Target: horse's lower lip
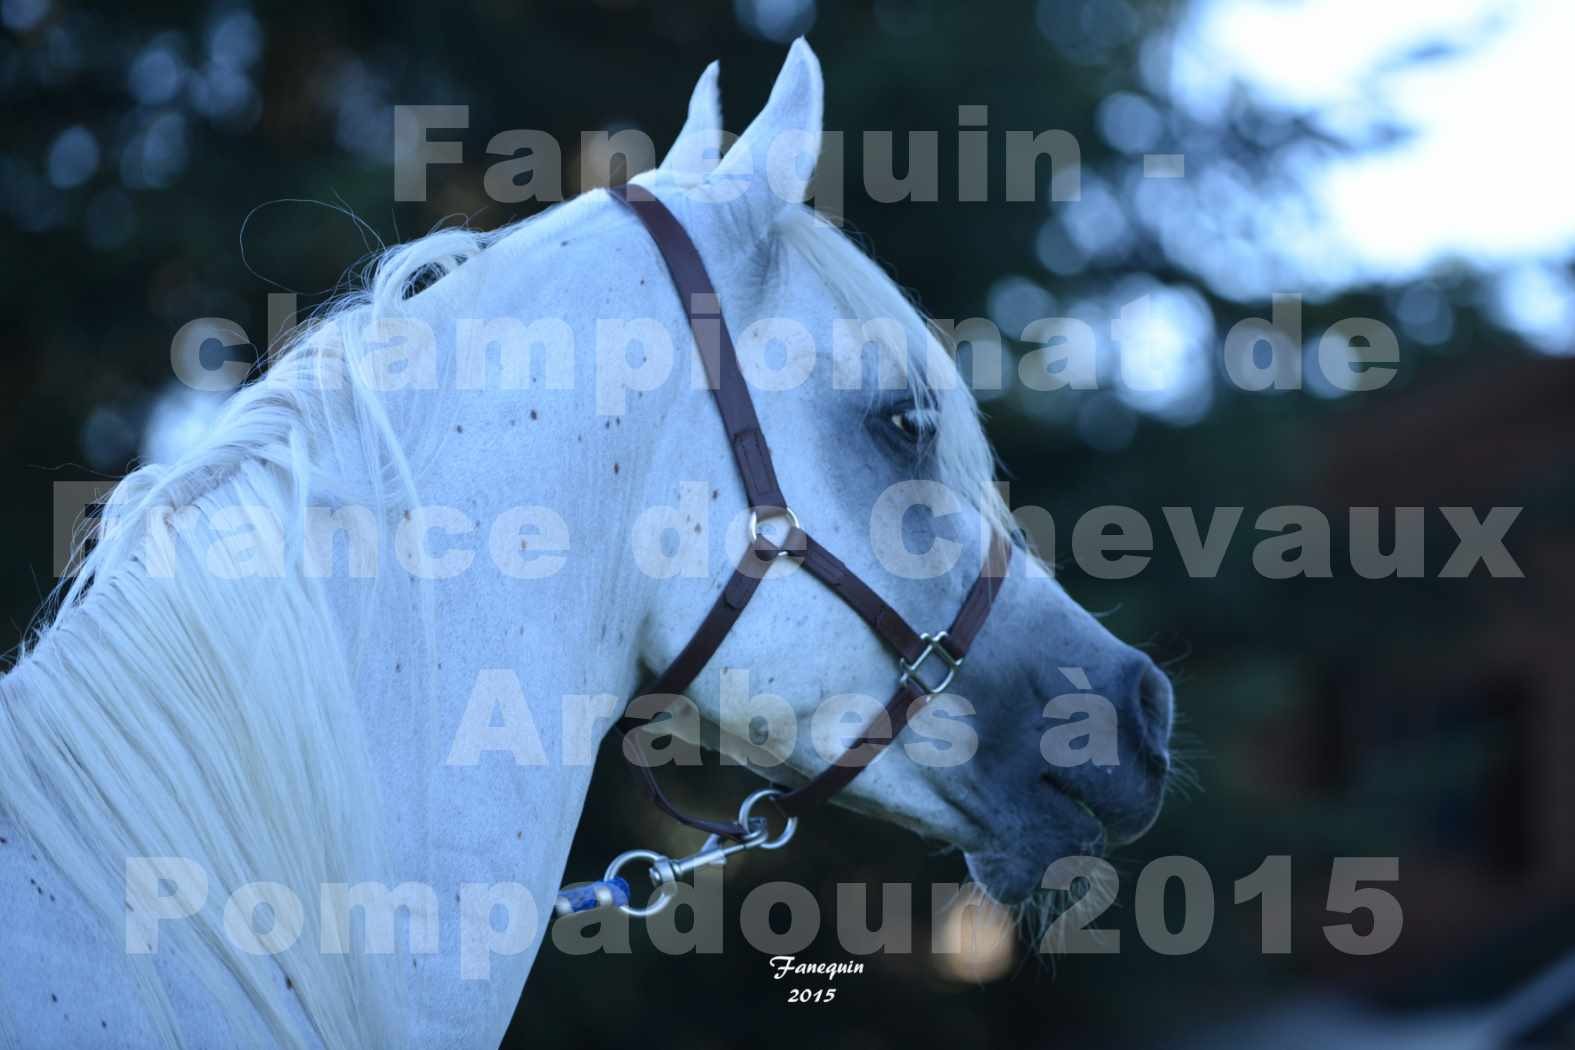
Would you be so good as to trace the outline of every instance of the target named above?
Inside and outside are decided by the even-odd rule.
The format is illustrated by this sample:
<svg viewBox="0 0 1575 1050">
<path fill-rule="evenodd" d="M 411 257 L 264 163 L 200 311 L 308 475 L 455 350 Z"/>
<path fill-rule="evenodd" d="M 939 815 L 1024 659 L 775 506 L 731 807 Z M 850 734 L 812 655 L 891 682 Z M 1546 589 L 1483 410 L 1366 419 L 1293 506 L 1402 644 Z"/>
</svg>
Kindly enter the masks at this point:
<svg viewBox="0 0 1575 1050">
<path fill-rule="evenodd" d="M 1057 779 L 1048 771 L 1039 776 L 1042 782 L 1077 807 L 1099 826 L 1102 836 L 1106 831 L 1108 826 L 1106 820 L 1095 810 L 1081 792 L 1073 785 Z"/>
<path fill-rule="evenodd" d="M 1012 905 L 1025 900 L 1063 878 L 1066 870 L 1054 868 L 1057 863 L 1071 857 L 1098 857 L 1103 853 L 1106 837 L 1104 826 L 1086 807 L 1067 796 L 1058 794 L 1058 818 L 1050 825 L 1044 825 L 1038 835 L 998 842 L 991 848 L 966 852 L 970 877 L 1000 904 Z"/>
<path fill-rule="evenodd" d="M 1151 827 L 1159 812 L 1158 799 L 1152 807 L 1141 805 L 1129 811 L 1107 805 L 1101 808 L 1077 787 L 1074 778 L 1059 779 L 1049 772 L 1041 773 L 1041 781 L 1062 797 L 1075 805 L 1100 826 L 1102 844 L 1124 845 L 1139 838 Z"/>
</svg>

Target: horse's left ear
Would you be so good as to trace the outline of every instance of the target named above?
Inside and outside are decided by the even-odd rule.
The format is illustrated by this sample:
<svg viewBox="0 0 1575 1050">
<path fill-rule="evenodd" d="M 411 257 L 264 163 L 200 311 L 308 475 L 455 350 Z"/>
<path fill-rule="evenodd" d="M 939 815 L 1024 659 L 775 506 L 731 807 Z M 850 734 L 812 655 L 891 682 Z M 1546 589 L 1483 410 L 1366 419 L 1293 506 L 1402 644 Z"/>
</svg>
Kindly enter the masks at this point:
<svg viewBox="0 0 1575 1050">
<path fill-rule="evenodd" d="M 676 174 L 703 177 L 716 167 L 722 156 L 722 117 L 718 86 L 719 64 L 713 61 L 703 72 L 693 91 L 686 120 L 674 144 L 659 166 L 659 170 Z"/>
<path fill-rule="evenodd" d="M 764 108 L 734 144 L 707 181 L 713 200 L 736 201 L 747 209 L 753 222 L 761 229 L 768 225 L 785 206 L 805 200 L 820 150 L 823 113 L 823 82 L 819 60 L 802 37 L 793 43 Z"/>
</svg>

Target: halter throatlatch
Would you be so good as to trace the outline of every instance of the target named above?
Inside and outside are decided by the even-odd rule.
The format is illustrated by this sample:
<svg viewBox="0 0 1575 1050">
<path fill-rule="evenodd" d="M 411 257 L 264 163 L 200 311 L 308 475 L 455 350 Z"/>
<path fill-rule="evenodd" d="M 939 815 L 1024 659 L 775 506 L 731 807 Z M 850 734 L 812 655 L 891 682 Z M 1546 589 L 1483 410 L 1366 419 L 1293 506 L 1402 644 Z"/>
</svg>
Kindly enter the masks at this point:
<svg viewBox="0 0 1575 1050">
<path fill-rule="evenodd" d="M 734 821 L 700 819 L 681 812 L 661 789 L 649 764 L 641 761 L 629 732 L 648 723 L 628 716 L 620 720 L 625 756 L 638 772 L 653 803 L 671 818 L 710 835 L 700 852 L 677 861 L 646 849 L 626 852 L 613 861 L 601 881 L 562 891 L 555 906 L 559 915 L 616 905 L 635 917 L 654 914 L 667 905 L 678 877 L 744 850 L 781 848 L 793 836 L 799 815 L 839 792 L 889 744 L 932 696 L 949 688 L 989 613 L 1009 563 L 1012 545 L 998 533 L 992 537 L 985 563 L 950 626 L 933 634 L 918 632 L 856 574 L 805 531 L 781 491 L 769 449 L 712 284 L 697 249 L 676 216 L 647 189 L 631 184 L 610 191 L 645 227 L 662 256 L 691 328 L 743 482 L 750 509 L 749 544 L 737 568 L 689 641 L 642 696 L 674 699 L 692 684 L 737 623 L 773 560 L 790 556 L 849 606 L 894 652 L 900 664 L 894 693 L 883 709 L 835 762 L 794 790 L 765 789 L 748 796 Z M 646 907 L 634 907 L 619 871 L 633 861 L 647 861 L 656 893 Z M 761 819 L 750 814 L 755 803 L 768 798 L 789 822 L 774 840 Z M 783 517 L 790 528 L 780 545 L 760 534 L 760 521 Z"/>
</svg>

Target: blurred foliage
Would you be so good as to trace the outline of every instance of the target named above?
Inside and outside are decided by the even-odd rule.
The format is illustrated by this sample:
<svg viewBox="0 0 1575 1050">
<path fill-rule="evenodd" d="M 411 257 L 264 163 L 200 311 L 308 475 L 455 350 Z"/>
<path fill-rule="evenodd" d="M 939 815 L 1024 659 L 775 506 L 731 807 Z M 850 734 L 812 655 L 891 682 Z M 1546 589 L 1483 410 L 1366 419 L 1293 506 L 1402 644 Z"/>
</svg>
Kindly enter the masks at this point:
<svg viewBox="0 0 1575 1050">
<path fill-rule="evenodd" d="M 1571 497 L 1568 420 L 1544 408 L 1546 429 L 1512 443 L 1520 389 L 1569 389 L 1566 371 L 1535 360 L 1482 313 L 1478 275 L 1454 263 L 1402 287 L 1350 287 L 1305 301 L 1303 329 L 1310 338 L 1345 317 L 1385 318 L 1402 333 L 1399 376 L 1383 393 L 1340 398 L 1239 392 L 1213 377 L 1208 412 L 1183 426 L 1110 399 L 1013 394 L 986 405 L 1016 503 L 1049 508 L 1065 542 L 1079 513 L 1105 503 L 1136 506 L 1157 526 L 1155 561 L 1131 581 L 1094 581 L 1063 560 L 1065 586 L 1114 630 L 1172 662 L 1196 789 L 1174 800 L 1150 837 L 1120 853 L 1122 955 L 1024 963 L 1007 979 L 977 987 L 940 980 L 923 958 L 878 960 L 829 1007 L 789 1007 L 733 927 L 725 955 L 671 958 L 647 951 L 571 960 L 546 947 L 522 1002 L 517 1040 L 600 1047 L 656 1038 L 661 1044 L 797 1046 L 813 1031 L 840 1045 L 1039 1045 L 1157 1038 L 1316 980 L 1365 986 L 1413 968 L 1439 944 L 1464 952 L 1472 941 L 1428 890 L 1430 865 L 1467 867 L 1466 890 L 1495 878 L 1527 879 L 1549 892 L 1534 817 L 1517 833 L 1490 827 L 1534 811 L 1524 735 L 1537 733 L 1560 643 L 1532 635 L 1521 649 L 1504 643 L 1524 623 L 1567 638 Z M 873 203 L 850 178 L 845 217 L 938 317 L 988 316 L 1002 289 L 1041 288 L 1060 306 L 1105 302 L 1135 276 L 1203 302 L 1215 345 L 1242 316 L 1268 316 L 1268 303 L 1233 301 L 1151 227 L 1135 219 L 1130 193 L 1141 159 L 1112 145 L 1100 111 L 1114 95 L 1137 97 L 1160 119 L 1152 150 L 1185 152 L 1190 172 L 1227 161 L 1245 193 L 1274 184 L 1287 144 L 1328 140 L 1302 120 L 1237 99 L 1224 122 L 1201 127 L 1156 90 L 1154 67 L 1178 5 L 1162 0 L 1010 0 L 996 4 L 695 2 L 486 2 L 475 5 L 160 3 L 97 9 L 42 0 L 6 0 L 0 49 L 3 308 L 10 321 L 0 400 L 0 455 L 13 495 L 0 510 L 0 589 L 16 639 L 49 582 L 51 483 L 120 473 L 134 455 L 152 402 L 171 383 L 167 349 L 175 329 L 197 316 L 226 316 L 261 334 L 269 291 L 296 290 L 310 309 L 370 250 L 459 219 L 490 228 L 531 212 L 484 198 L 485 144 L 499 129 L 542 128 L 573 144 L 581 131 L 636 125 L 662 146 L 676 133 L 694 76 L 720 57 L 728 126 L 740 129 L 764 98 L 780 61 L 783 28 L 808 18 L 827 79 L 827 127 L 847 131 L 847 172 L 861 170 L 863 129 L 941 130 L 941 186 L 955 185 L 957 106 L 987 104 L 997 162 L 1000 129 L 1064 129 L 1077 136 L 1087 177 L 1113 194 L 1121 229 L 1069 261 L 1042 203 L 1004 203 L 997 188 L 988 203 Z M 1364 581 L 1342 566 L 1344 507 L 1356 499 L 1391 507 L 1387 485 L 1403 482 L 1406 505 L 1525 503 L 1510 544 L 1531 580 Z M 840 813 L 819 818 L 792 853 L 740 864 L 734 882 L 818 878 L 829 915 L 833 880 L 952 882 L 962 864 L 897 831 Z M 1377 961 L 1333 956 L 1318 934 L 1330 856 L 1401 854 L 1408 950 Z M 1200 858 L 1217 881 L 1216 933 L 1198 956 L 1172 960 L 1144 950 L 1130 924 L 1130 881 L 1146 858 L 1177 852 Z M 392 202 L 392 104 L 469 104 L 463 166 L 433 168 L 430 202 Z M 1255 514 L 1281 502 L 1327 507 L 1337 535 L 1334 579 L 1265 581 L 1250 566 Z M 600 766 L 569 871 L 597 871 L 611 853 L 658 834 L 619 761 Z M 1256 905 L 1232 905 L 1226 889 L 1274 852 L 1293 855 L 1298 898 L 1295 956 L 1259 954 Z M 1190 579 L 1162 528 L 1162 506 L 1248 508 L 1218 578 Z M 672 778 L 674 793 L 702 808 L 738 794 L 739 779 L 716 771 Z M 1451 468 L 1455 447 L 1405 439 L 1416 417 L 1483 452 L 1474 471 Z M 1396 309 L 1414 289 L 1450 322 L 1412 340 Z M 1500 390 L 1502 413 L 1452 416 L 1451 390 Z M 1450 550 L 1446 525 L 1430 510 L 1430 575 Z M 1419 996 L 1450 999 L 1470 990 L 1458 974 Z M 1115 442 L 1088 428 L 1099 412 L 1117 416 Z M 806 956 L 841 957 L 829 936 Z"/>
</svg>

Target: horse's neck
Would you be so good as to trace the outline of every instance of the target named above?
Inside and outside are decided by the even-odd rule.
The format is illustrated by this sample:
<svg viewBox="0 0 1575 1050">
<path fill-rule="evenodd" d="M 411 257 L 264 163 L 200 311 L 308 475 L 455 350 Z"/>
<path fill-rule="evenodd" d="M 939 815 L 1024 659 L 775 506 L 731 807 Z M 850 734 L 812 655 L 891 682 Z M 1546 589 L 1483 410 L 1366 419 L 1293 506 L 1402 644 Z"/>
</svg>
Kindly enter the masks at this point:
<svg viewBox="0 0 1575 1050">
<path fill-rule="evenodd" d="M 314 643 L 353 645 L 350 691 L 358 715 L 339 737 L 316 733 L 321 762 L 338 743 L 367 749 L 373 784 L 346 784 L 345 796 L 368 803 L 357 813 L 272 813 L 271 820 L 301 819 L 300 837 L 348 834 L 342 822 L 378 833 L 389 863 L 334 870 L 355 878 L 424 887 L 437 915 L 411 914 L 409 946 L 418 922 L 438 930 L 438 956 L 416 955 L 394 969 L 409 979 L 416 1045 L 499 1041 L 540 944 L 588 786 L 597 743 L 639 681 L 637 649 L 656 584 L 632 564 L 627 546 L 639 508 L 672 498 L 679 479 L 705 476 L 694 457 L 712 453 L 661 422 L 706 396 L 677 380 L 627 399 L 622 414 L 598 412 L 597 317 L 664 317 L 674 346 L 689 345 L 670 288 L 640 281 L 603 237 L 596 243 L 571 204 L 561 220 L 499 243 L 400 308 L 437 336 L 439 387 L 383 397 L 398 443 L 411 453 L 419 507 L 372 505 L 339 521 L 384 520 L 372 581 L 362 577 L 364 547 L 336 539 L 322 586 L 328 617 L 302 638 L 287 633 L 306 626 L 281 611 L 270 634 L 256 636 L 243 604 L 268 600 L 266 581 L 191 589 L 206 606 L 178 609 L 177 639 L 206 639 L 204 617 L 219 609 L 225 646 L 256 659 L 226 660 L 221 677 L 247 711 L 248 690 L 277 689 L 281 731 L 322 727 L 306 698 L 337 699 L 334 670 L 307 663 Z M 574 328 L 573 383 L 547 383 L 539 354 L 524 385 L 503 386 L 495 363 L 482 390 L 455 387 L 456 319 L 559 316 Z M 534 901 L 535 917 L 512 914 L 510 924 L 533 925 L 536 937 L 503 953 L 485 952 L 489 980 L 461 970 L 463 937 L 488 938 L 493 913 L 464 914 L 467 888 L 518 883 Z M 381 476 L 386 463 L 351 463 L 366 439 L 348 422 L 339 440 L 309 442 L 336 455 L 304 529 L 314 534 L 324 511 L 358 500 L 338 484 L 344 478 Z M 21 754 L 47 731 L 21 717 L 56 699 L 18 675 L 0 681 L 0 701 L 18 724 L 0 720 L 0 742 Z M 91 671 L 98 633 L 55 629 L 27 662 L 36 665 L 49 647 L 68 643 Z M 90 607 L 120 592 L 95 585 L 76 614 L 90 626 L 147 625 L 117 606 L 102 623 Z M 412 540 L 443 566 L 452 551 L 469 561 L 445 578 L 420 578 L 409 570 Z M 190 728 L 195 735 L 229 727 L 226 712 L 188 690 L 181 697 L 209 720 Z M 237 859 L 252 807 L 241 801 L 221 808 Z M 86 828 L 123 844 L 135 837 L 117 817 L 131 806 L 94 812 L 101 827 Z M 233 477 L 212 488 L 213 507 L 248 503 L 250 490 Z M 184 675 L 207 654 L 193 642 L 161 674 Z M 269 483 L 270 507 L 289 516 L 296 493 Z M 282 644 L 295 661 L 269 671 L 265 641 Z M 254 428 L 292 418 L 284 396 L 279 410 L 250 420 Z M 275 455 L 245 468 L 270 478 L 285 458 Z M 47 824 L 54 809 L 39 794 L 28 814 Z M 315 585 L 290 595 L 316 615 Z M 307 873 L 319 857 L 308 845 L 295 858 Z M 119 907 L 120 894 L 84 883 L 85 889 Z M 183 740 L 152 757 L 177 764 Z M 216 521 L 198 529 L 199 546 L 215 541 Z M 85 704 L 114 697 L 81 684 Z M 119 646 L 122 662 L 137 662 L 137 646 Z M 116 673 L 134 694 L 141 678 Z M 291 745 L 276 742 L 268 756 L 286 756 Z M 62 765 L 50 782 L 64 783 L 73 773 Z M 256 565 L 238 554 L 223 564 Z M 562 563 L 542 573 L 542 559 Z"/>
<path fill-rule="evenodd" d="M 572 389 L 546 389 L 539 358 L 524 389 L 498 389 L 494 369 L 484 390 L 440 389 L 436 404 L 402 414 L 441 431 L 442 447 L 417 482 L 422 506 L 442 509 L 441 527 L 423 538 L 430 552 L 471 551 L 470 564 L 450 579 L 414 581 L 390 548 L 400 542 L 397 520 L 380 559 L 380 589 L 365 655 L 357 669 L 357 693 L 384 810 L 384 835 L 397 878 L 431 883 L 443 911 L 443 997 L 470 1010 L 523 982 L 535 950 L 494 961 L 494 982 L 459 982 L 452 961 L 459 930 L 456 900 L 464 884 L 518 882 L 530 890 L 544 928 L 586 794 L 597 744 L 639 681 L 636 644 L 652 581 L 631 566 L 626 543 L 638 508 L 670 485 L 654 433 L 675 395 L 674 384 L 632 399 L 621 417 L 597 413 L 593 318 L 575 321 L 575 374 Z M 480 265 L 513 247 L 505 241 L 450 278 L 452 286 L 410 303 L 437 335 L 441 358 L 453 353 L 453 317 L 536 316 L 550 312 L 508 300 L 533 283 L 528 274 L 506 279 L 509 267 Z M 346 624 L 360 622 L 366 583 L 334 573 L 329 600 Z M 557 302 L 598 302 L 593 290 L 558 287 L 548 277 L 537 293 Z M 562 557 L 558 569 L 533 579 L 543 561 Z M 431 432 L 406 435 L 408 448 L 429 443 Z M 630 304 L 626 316 L 650 315 L 653 307 Z M 422 589 L 430 595 L 430 623 L 422 611 Z"/>
</svg>

